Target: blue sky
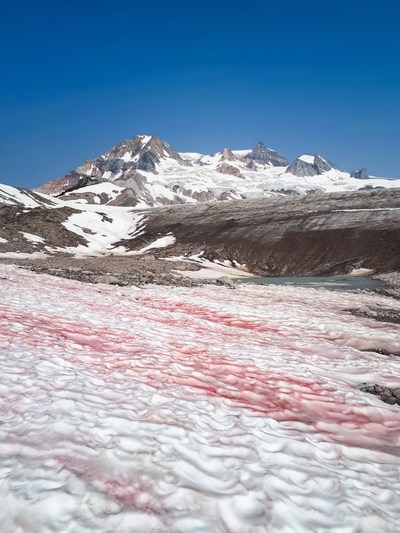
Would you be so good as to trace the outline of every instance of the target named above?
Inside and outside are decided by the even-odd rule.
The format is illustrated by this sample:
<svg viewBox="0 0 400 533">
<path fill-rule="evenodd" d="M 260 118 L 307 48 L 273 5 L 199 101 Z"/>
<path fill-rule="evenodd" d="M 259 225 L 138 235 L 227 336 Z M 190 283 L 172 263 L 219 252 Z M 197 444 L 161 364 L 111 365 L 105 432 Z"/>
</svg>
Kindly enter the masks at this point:
<svg viewBox="0 0 400 533">
<path fill-rule="evenodd" d="M 60 176 L 83 162 L 109 149 L 123 139 L 142 133 L 158 135 L 179 151 L 213 152 L 227 146 L 233 149 L 252 147 L 259 140 L 283 153 L 291 160 L 305 152 L 318 152 L 347 171 L 366 166 L 371 174 L 400 178 L 399 153 L 400 133 L 400 0 L 279 0 L 272 1 L 198 0 L 0 0 L 0 182 L 29 187 Z"/>
</svg>

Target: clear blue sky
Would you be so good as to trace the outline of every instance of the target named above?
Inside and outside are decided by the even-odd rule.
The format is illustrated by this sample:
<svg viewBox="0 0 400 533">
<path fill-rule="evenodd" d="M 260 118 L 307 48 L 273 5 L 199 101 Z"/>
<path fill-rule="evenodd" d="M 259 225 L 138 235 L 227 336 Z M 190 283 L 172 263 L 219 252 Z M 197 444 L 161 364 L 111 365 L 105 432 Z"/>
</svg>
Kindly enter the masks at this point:
<svg viewBox="0 0 400 533">
<path fill-rule="evenodd" d="M 142 133 L 158 135 L 179 151 L 213 152 L 226 146 L 235 149 L 251 147 L 259 140 L 283 153 L 291 160 L 305 152 L 318 152 L 347 171 L 366 166 L 371 174 L 400 178 L 400 0 L 261 0 L 257 1 L 213 0 L 0 0 L 0 182 L 29 187 L 60 176 L 83 162 L 109 149 L 123 139 Z"/>
</svg>

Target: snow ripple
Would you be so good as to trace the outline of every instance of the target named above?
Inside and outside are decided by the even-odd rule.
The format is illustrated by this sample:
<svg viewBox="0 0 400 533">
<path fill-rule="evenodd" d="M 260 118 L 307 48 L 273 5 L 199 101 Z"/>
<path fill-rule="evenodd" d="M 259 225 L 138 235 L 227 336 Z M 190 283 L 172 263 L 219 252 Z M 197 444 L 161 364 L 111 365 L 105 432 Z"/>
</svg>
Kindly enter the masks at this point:
<svg viewBox="0 0 400 533">
<path fill-rule="evenodd" d="M 0 266 L 1 283 L 0 328 L 0 493 L 3 504 L 0 513 L 1 532 L 27 531 L 212 532 L 315 531 L 396 531 L 400 512 L 400 419 L 398 406 L 387 405 L 357 389 L 365 380 L 393 386 L 400 383 L 400 360 L 364 350 L 382 347 L 392 353 L 400 350 L 399 326 L 355 317 L 342 309 L 370 305 L 400 310 L 400 302 L 376 296 L 287 287 L 243 287 L 233 290 L 210 286 L 195 289 L 155 287 L 143 289 L 88 285 L 24 271 L 10 266 Z"/>
</svg>

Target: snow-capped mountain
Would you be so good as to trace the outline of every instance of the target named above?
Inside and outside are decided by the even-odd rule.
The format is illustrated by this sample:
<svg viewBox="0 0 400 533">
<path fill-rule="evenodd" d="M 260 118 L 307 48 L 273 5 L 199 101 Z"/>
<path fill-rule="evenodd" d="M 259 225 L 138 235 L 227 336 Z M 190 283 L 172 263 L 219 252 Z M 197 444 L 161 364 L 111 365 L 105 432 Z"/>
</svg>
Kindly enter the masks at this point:
<svg viewBox="0 0 400 533">
<path fill-rule="evenodd" d="M 199 153 L 178 153 L 164 141 L 154 136 L 137 136 L 132 139 L 123 141 L 109 151 L 73 170 L 61 178 L 47 183 L 38 188 L 38 192 L 59 196 L 65 201 L 78 201 L 86 203 L 146 207 L 198 202 L 259 198 L 283 195 L 301 195 L 319 192 L 349 191 L 365 188 L 396 187 L 396 180 L 369 178 L 365 169 L 352 174 L 342 171 L 319 154 L 303 154 L 290 164 L 283 155 L 259 142 L 253 150 L 233 150 L 226 148 L 209 156 Z"/>
</svg>

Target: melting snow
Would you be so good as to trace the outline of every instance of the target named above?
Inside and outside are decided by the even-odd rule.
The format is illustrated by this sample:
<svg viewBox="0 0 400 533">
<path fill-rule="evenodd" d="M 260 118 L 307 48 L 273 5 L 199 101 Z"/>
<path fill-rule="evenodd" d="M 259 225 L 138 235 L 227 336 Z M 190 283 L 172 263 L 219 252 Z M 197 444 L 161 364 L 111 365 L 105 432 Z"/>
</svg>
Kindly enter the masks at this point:
<svg viewBox="0 0 400 533">
<path fill-rule="evenodd" d="M 209 286 L 194 289 L 153 287 L 143 289 L 87 285 L 0 265 L 0 362 L 0 460 L 1 531 L 18 531 L 223 532 L 397 531 L 400 518 L 400 407 L 383 404 L 375 397 L 357 390 L 361 382 L 400 383 L 400 359 L 359 350 L 378 348 L 400 351 L 399 326 L 355 317 L 342 311 L 348 307 L 370 305 L 400 309 L 400 302 L 373 295 L 347 294 L 289 287 L 243 287 L 233 290 Z"/>
<path fill-rule="evenodd" d="M 166 235 L 166 236 L 158 238 L 153 242 L 141 249 L 136 252 L 139 253 L 143 253 L 149 250 L 154 249 L 167 247 L 173 245 L 176 241 L 175 237 L 172 235 Z"/>
<path fill-rule="evenodd" d="M 115 242 L 139 235 L 142 231 L 144 217 L 124 208 L 107 207 L 103 206 L 97 213 L 94 209 L 86 211 L 82 211 L 72 214 L 63 225 L 70 231 L 85 238 L 87 242 L 87 246 L 79 246 L 76 248 L 69 248 L 68 251 L 85 255 L 86 254 L 94 255 L 104 253 L 105 250 L 113 250 Z"/>
<path fill-rule="evenodd" d="M 36 235 L 21 231 L 20 233 L 24 236 L 24 238 L 31 242 L 36 243 L 43 243 L 44 241 L 45 240 L 41 237 Z"/>
<path fill-rule="evenodd" d="M 227 276 L 232 278 L 243 277 L 254 277 L 254 275 L 246 270 L 246 265 L 234 261 L 235 267 L 228 261 L 221 262 L 208 260 L 202 257 L 203 252 L 199 252 L 201 253 L 189 256 L 178 256 L 166 258 L 164 259 L 171 261 L 175 261 L 177 260 L 190 263 L 195 264 L 201 267 L 200 270 L 194 271 L 189 271 L 176 270 L 176 272 L 183 276 L 200 279 L 216 279 Z"/>
</svg>

